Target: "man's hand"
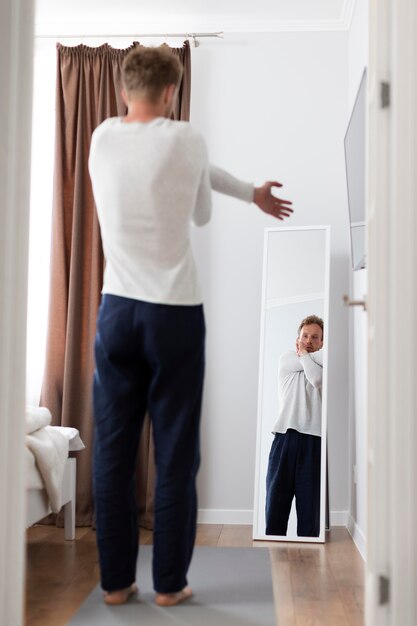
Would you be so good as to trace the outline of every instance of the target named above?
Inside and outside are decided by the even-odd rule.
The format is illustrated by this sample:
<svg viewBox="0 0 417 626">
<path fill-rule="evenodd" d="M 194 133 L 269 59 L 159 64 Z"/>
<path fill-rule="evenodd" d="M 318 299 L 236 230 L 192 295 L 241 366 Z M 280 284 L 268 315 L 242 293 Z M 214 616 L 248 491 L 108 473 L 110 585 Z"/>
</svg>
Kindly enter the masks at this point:
<svg viewBox="0 0 417 626">
<path fill-rule="evenodd" d="M 254 203 L 264 212 L 281 220 L 290 216 L 293 210 L 290 206 L 292 202 L 280 199 L 274 196 L 271 191 L 272 187 L 282 187 L 281 183 L 268 181 L 260 187 L 256 187 L 254 191 Z"/>
<path fill-rule="evenodd" d="M 296 351 L 298 356 L 301 356 L 309 353 L 307 346 L 303 341 L 298 338 L 296 340 Z"/>
</svg>

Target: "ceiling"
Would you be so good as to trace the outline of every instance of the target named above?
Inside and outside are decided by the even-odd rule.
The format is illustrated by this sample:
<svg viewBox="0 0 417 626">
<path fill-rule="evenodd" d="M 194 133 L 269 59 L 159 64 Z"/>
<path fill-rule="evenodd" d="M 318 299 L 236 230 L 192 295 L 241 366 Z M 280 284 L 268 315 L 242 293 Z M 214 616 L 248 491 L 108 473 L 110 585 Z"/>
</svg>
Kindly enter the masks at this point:
<svg viewBox="0 0 417 626">
<path fill-rule="evenodd" d="M 178 29 L 189 31 L 208 30 L 222 30 L 229 32 L 292 30 L 343 30 L 349 27 L 355 0 L 255 0 L 187 0 L 88 0 L 36 0 L 36 16 L 37 34 L 59 28 L 64 31 L 81 24 L 92 32 L 97 32 L 108 24 L 122 32 L 129 24 L 131 32 L 133 19 L 136 31 L 140 26 L 140 32 L 157 32 Z"/>
</svg>

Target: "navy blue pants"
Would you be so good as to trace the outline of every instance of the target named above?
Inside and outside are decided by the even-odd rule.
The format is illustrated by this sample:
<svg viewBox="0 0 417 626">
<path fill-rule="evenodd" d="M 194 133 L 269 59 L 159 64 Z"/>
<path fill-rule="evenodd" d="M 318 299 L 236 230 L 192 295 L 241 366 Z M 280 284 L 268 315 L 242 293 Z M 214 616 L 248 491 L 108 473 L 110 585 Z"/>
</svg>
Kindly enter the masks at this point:
<svg viewBox="0 0 417 626">
<path fill-rule="evenodd" d="M 286 535 L 289 517 L 293 498 L 295 498 L 297 517 L 297 536 L 314 537 L 319 535 L 320 527 L 320 501 L 321 437 L 301 433 L 289 428 L 286 433 L 276 433 L 270 451 L 266 483 L 266 535 Z"/>
<path fill-rule="evenodd" d="M 192 306 L 177 306 L 156 304 L 104 294 L 99 310 L 95 346 L 94 406 L 95 426 L 93 472 L 97 535 L 102 588 L 108 591 L 126 588 L 135 581 L 139 534 L 135 496 L 135 471 L 138 447 L 144 416 L 148 410 L 153 426 L 156 472 L 153 571 L 154 587 L 157 592 L 168 593 L 179 591 L 187 585 L 187 572 L 192 555 L 195 537 L 197 505 L 195 480 L 200 461 L 199 431 L 204 368 L 205 323 L 202 305 Z"/>
</svg>

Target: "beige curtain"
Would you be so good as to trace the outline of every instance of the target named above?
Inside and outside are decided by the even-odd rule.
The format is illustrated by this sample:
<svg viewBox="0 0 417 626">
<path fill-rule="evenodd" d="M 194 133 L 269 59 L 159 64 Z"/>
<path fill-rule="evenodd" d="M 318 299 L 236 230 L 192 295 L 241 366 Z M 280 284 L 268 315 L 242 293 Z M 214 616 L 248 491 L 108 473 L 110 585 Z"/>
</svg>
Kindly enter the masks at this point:
<svg viewBox="0 0 417 626">
<path fill-rule="evenodd" d="M 87 450 L 77 453 L 77 526 L 90 525 L 94 519 L 92 492 L 92 460 L 93 426 L 92 408 L 93 348 L 97 310 L 99 305 L 104 263 L 99 229 L 88 171 L 88 157 L 92 132 L 106 118 L 125 114 L 125 108 L 121 99 L 121 65 L 126 54 L 140 43 L 134 43 L 129 48 L 121 50 L 113 48 L 107 44 L 94 48 L 81 45 L 74 47 L 57 46 L 56 115 L 56 129 L 49 316 L 45 369 L 40 404 L 51 409 L 54 425 L 78 427 Z M 140 523 L 147 527 L 152 527 L 154 470 L 151 426 L 147 418 L 144 428 L 139 450 L 138 475 L 138 500 Z M 184 73 L 174 118 L 188 121 L 190 105 L 190 45 L 186 41 L 182 48 L 171 48 L 173 54 L 178 55 L 184 66 Z"/>
</svg>

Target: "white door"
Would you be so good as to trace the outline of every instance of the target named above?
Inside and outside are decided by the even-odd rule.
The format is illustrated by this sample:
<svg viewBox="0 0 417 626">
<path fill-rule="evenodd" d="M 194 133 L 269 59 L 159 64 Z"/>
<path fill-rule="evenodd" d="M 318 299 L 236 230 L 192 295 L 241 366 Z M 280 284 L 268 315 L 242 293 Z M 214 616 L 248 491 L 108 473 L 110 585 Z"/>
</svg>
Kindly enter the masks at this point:
<svg viewBox="0 0 417 626">
<path fill-rule="evenodd" d="M 414 0 L 371 0 L 370 9 L 369 126 L 369 179 L 368 197 L 369 247 L 368 338 L 369 362 L 368 395 L 368 498 L 366 618 L 366 626 L 415 626 L 417 622 L 417 492 L 416 487 L 417 449 L 417 150 L 417 5 Z"/>
<path fill-rule="evenodd" d="M 25 467 L 24 430 L 26 320 L 29 205 L 29 179 L 32 87 L 33 33 L 33 0 L 0 0 L 0 133 L 1 139 L 0 162 L 0 412 L 0 491 L 2 503 L 0 510 L 0 625 L 19 626 L 23 623 L 23 602 L 25 539 L 25 500 L 24 477 Z"/>
</svg>

